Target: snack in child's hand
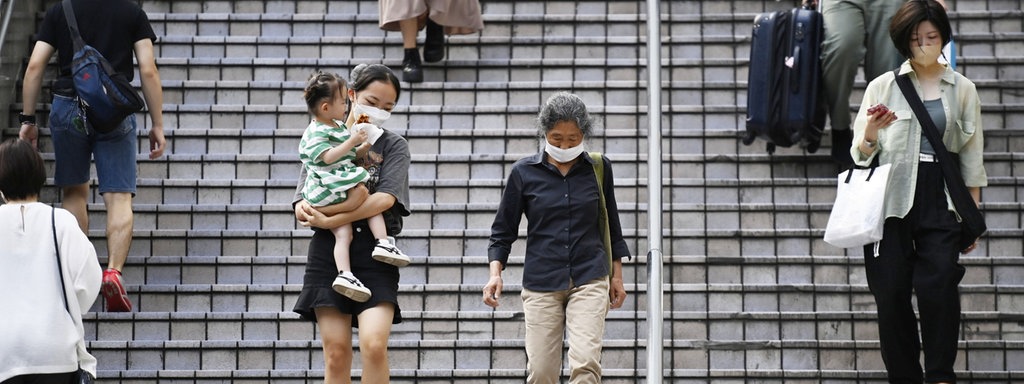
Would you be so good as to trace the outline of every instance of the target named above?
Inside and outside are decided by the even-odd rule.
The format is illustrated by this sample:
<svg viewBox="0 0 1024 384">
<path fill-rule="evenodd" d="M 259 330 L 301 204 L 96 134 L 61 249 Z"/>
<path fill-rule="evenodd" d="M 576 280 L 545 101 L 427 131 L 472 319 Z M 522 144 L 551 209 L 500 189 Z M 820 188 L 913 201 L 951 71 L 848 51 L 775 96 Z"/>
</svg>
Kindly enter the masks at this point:
<svg viewBox="0 0 1024 384">
<path fill-rule="evenodd" d="M 370 118 L 365 114 L 360 114 L 357 118 L 356 124 L 368 123 L 370 122 Z"/>
<path fill-rule="evenodd" d="M 870 107 L 867 111 L 868 115 L 873 115 L 877 114 L 882 115 L 886 114 L 890 111 L 889 110 L 884 104 L 880 103 L 874 106 Z"/>
</svg>

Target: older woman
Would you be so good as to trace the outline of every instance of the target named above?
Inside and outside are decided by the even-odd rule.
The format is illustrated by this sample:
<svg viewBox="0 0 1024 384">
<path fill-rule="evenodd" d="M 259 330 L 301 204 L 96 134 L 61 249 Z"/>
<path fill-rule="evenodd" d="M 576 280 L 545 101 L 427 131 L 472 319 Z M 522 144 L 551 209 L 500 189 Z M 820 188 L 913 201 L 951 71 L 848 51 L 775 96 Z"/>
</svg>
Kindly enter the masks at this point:
<svg viewBox="0 0 1024 384">
<path fill-rule="evenodd" d="M 613 255 L 607 256 L 598 222 L 600 198 L 594 160 L 584 152 L 583 141 L 592 134 L 593 123 L 581 98 L 570 93 L 558 93 L 548 98 L 539 115 L 540 132 L 545 140 L 544 151 L 518 161 L 513 165 L 493 224 L 488 255 L 490 262 L 490 278 L 483 290 L 483 303 L 496 308 L 504 285 L 500 274 L 507 264 L 513 241 L 517 240 L 521 217 L 525 213 L 528 225 L 522 296 L 526 325 L 527 379 L 529 383 L 559 383 L 563 332 L 568 328 L 570 383 L 598 383 L 602 380 L 600 362 L 605 321 L 608 309 L 621 307 L 626 297 L 622 276 L 621 258 L 631 255 L 622 236 L 615 198 L 611 163 L 604 157 L 603 191 L 606 202 Z"/>
<path fill-rule="evenodd" d="M 13 139 L 0 143 L 0 195 L 7 204 L 0 205 L 0 242 L 3 246 L 0 257 L 0 306 L 5 313 L 0 318 L 0 382 L 7 384 L 57 382 L 69 383 L 79 367 L 95 376 L 96 360 L 85 349 L 84 335 L 81 314 L 89 309 L 96 299 L 100 289 L 101 271 L 95 250 L 71 213 L 63 209 L 56 209 L 37 201 L 46 177 L 43 159 L 28 141 Z M 56 250 L 61 254 L 58 265 Z"/>
<path fill-rule="evenodd" d="M 908 76 L 949 152 L 958 155 L 961 175 L 976 203 L 980 200 L 980 188 L 988 184 L 983 162 L 983 136 L 980 112 L 980 99 L 973 82 L 939 62 L 942 46 L 951 40 L 951 28 L 943 5 L 933 0 L 905 2 L 891 20 L 890 36 L 898 51 L 908 59 L 895 73 L 889 71 L 869 83 L 854 127 L 854 139 L 850 154 L 858 165 L 868 165 L 877 157 L 880 164 L 893 164 L 885 198 L 885 221 L 882 241 L 864 247 L 867 282 L 877 304 L 879 335 L 883 358 L 890 382 L 953 383 L 960 315 L 959 284 L 966 270 L 958 263 L 959 254 L 974 251 L 976 243 L 960 250 L 961 233 L 955 208 L 949 202 L 941 166 L 936 159 L 936 150 L 922 134 L 921 116 L 915 116 L 896 82 L 896 76 Z M 920 316 L 920 337 L 911 297 L 916 293 Z M 924 351 L 924 374 L 919 362 L 922 346 Z M 868 108 L 883 103 L 889 110 Z"/>
<path fill-rule="evenodd" d="M 396 266 L 374 260 L 370 255 L 377 243 L 365 219 L 383 213 L 389 235 L 397 235 L 402 229 L 402 217 L 410 215 L 408 177 L 410 157 L 407 141 L 400 135 L 374 127 L 371 137 L 380 136 L 373 143 L 365 165 L 371 177 L 365 182 L 371 193 L 358 209 L 328 216 L 312 208 L 300 195 L 306 178 L 304 169 L 300 176 L 294 202 L 296 218 L 305 225 L 314 227 L 314 234 L 310 244 L 303 288 L 293 310 L 304 318 L 315 321 L 319 327 L 323 345 L 325 364 L 325 383 L 351 383 L 353 327 L 359 327 L 359 348 L 362 360 L 362 383 L 388 383 L 390 379 L 387 346 L 392 324 L 403 321 L 397 301 L 399 274 Z M 399 80 L 388 67 L 378 64 L 362 64 L 352 70 L 347 97 L 354 107 L 349 110 L 376 108 L 389 116 L 397 101 L 401 91 Z M 338 274 L 333 252 L 335 237 L 328 228 L 335 228 L 346 224 L 353 225 L 353 236 L 350 247 L 350 262 L 352 270 L 373 294 L 367 302 L 357 302 L 335 293 L 331 285 Z M 357 112 L 350 112 L 345 125 L 350 127 L 356 124 Z"/>
</svg>

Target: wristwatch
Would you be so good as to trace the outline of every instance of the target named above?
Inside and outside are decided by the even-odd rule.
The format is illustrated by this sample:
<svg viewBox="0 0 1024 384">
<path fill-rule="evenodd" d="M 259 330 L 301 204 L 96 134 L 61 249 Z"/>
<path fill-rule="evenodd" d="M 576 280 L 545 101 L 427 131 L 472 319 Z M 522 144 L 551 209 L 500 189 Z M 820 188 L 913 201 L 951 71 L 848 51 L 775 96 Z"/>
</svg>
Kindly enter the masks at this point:
<svg viewBox="0 0 1024 384">
<path fill-rule="evenodd" d="M 874 148 L 876 144 L 876 142 L 865 139 L 864 138 L 864 143 L 867 148 Z"/>
<path fill-rule="evenodd" d="M 22 113 L 19 113 L 19 122 L 23 125 L 28 124 L 32 125 L 36 124 L 36 116 L 34 115 L 26 115 Z"/>
</svg>

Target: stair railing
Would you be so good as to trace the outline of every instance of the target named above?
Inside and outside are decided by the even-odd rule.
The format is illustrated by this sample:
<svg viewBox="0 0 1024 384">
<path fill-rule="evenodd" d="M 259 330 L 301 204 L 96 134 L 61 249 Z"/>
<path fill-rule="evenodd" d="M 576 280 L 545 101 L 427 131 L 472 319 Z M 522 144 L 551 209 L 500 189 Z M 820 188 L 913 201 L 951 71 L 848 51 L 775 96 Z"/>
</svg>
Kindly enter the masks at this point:
<svg viewBox="0 0 1024 384">
<path fill-rule="evenodd" d="M 0 24 L 0 57 L 2 57 L 2 53 L 8 30 L 15 0 L 0 0 L 0 17 L 2 17 L 2 24 Z"/>
<path fill-rule="evenodd" d="M 647 255 L 648 283 L 647 297 L 648 299 L 647 384 L 661 384 L 663 379 L 662 363 L 663 359 L 663 347 L 662 326 L 664 322 L 662 272 L 663 267 L 662 250 L 662 203 L 661 98 L 661 33 L 659 0 L 647 0 L 647 44 L 648 62 L 647 66 L 648 80 L 648 121 L 650 125 L 648 132 L 648 226 L 648 237 L 649 251 Z"/>
</svg>

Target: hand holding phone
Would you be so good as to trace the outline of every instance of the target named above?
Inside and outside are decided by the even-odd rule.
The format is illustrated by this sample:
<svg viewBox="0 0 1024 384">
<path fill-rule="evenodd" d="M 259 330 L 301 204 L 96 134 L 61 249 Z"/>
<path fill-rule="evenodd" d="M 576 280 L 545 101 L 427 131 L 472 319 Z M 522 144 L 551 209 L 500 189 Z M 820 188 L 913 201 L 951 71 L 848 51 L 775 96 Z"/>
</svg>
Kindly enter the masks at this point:
<svg viewBox="0 0 1024 384">
<path fill-rule="evenodd" d="M 868 108 L 867 112 L 868 116 L 877 114 L 879 115 L 883 115 L 889 113 L 889 110 L 886 105 L 880 103 Z"/>
</svg>

